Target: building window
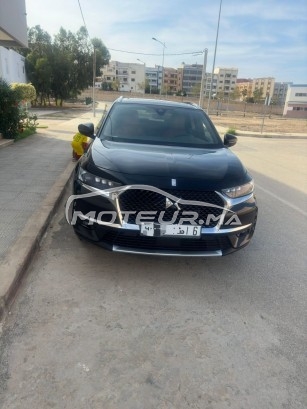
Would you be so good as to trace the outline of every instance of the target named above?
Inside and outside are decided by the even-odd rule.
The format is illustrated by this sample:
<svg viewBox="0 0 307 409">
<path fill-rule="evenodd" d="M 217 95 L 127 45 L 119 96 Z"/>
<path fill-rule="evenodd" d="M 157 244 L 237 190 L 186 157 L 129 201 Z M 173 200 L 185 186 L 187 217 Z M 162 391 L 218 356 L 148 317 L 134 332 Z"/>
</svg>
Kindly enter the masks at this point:
<svg viewBox="0 0 307 409">
<path fill-rule="evenodd" d="M 131 70 L 131 74 L 136 74 L 136 71 L 134 69 L 132 72 Z"/>
<path fill-rule="evenodd" d="M 135 78 L 131 78 L 131 82 L 135 82 Z"/>
<path fill-rule="evenodd" d="M 307 93 L 295 93 L 295 96 L 299 97 L 303 97 L 307 96 Z"/>
</svg>

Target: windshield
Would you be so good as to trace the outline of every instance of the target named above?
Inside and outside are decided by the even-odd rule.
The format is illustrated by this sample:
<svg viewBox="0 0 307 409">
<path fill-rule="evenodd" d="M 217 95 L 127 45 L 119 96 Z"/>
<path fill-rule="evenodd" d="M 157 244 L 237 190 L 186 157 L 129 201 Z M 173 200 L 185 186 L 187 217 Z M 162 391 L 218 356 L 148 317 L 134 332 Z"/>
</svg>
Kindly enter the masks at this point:
<svg viewBox="0 0 307 409">
<path fill-rule="evenodd" d="M 189 109 L 182 107 L 172 107 L 159 105 L 139 104 L 118 104 L 113 107 L 100 133 L 99 137 L 104 140 L 108 140 L 120 142 L 146 144 L 180 146 L 210 148 L 217 148 L 223 145 L 216 131 L 203 111 L 194 109 Z"/>
</svg>

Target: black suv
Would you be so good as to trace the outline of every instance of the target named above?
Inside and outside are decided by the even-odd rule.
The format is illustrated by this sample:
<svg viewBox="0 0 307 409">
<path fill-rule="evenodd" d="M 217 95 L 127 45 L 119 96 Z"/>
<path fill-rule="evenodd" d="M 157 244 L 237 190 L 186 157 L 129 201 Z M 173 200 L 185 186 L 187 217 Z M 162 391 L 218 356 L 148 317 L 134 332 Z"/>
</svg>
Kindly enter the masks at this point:
<svg viewBox="0 0 307 409">
<path fill-rule="evenodd" d="M 252 178 L 235 154 L 228 148 L 237 142 L 236 136 L 227 133 L 222 140 L 210 119 L 200 107 L 194 104 L 179 103 L 162 100 L 125 98 L 121 97 L 115 101 L 103 120 L 95 136 L 93 124 L 80 124 L 78 128 L 80 132 L 92 138 L 93 142 L 77 164 L 75 169 L 73 194 L 67 202 L 66 215 L 78 235 L 113 251 L 154 255 L 219 256 L 239 250 L 248 244 L 254 232 L 257 216 L 257 209 Z"/>
</svg>

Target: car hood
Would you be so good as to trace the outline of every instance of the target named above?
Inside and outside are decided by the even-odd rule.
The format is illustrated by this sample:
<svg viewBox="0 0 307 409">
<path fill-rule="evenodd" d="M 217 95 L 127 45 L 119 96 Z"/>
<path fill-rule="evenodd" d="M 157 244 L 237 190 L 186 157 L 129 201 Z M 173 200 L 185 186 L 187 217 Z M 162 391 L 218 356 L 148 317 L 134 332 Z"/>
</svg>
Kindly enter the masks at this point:
<svg viewBox="0 0 307 409">
<path fill-rule="evenodd" d="M 211 184 L 222 188 L 242 183 L 246 183 L 250 178 L 242 164 L 235 154 L 226 148 L 212 149 L 202 149 L 168 146 L 164 146 L 116 143 L 107 141 L 103 141 L 95 139 L 87 156 L 87 167 L 90 172 L 95 173 L 95 167 L 100 172 L 111 174 L 125 183 L 150 183 L 155 178 L 173 178 L 197 181 L 201 180 L 206 181 L 206 185 Z"/>
</svg>

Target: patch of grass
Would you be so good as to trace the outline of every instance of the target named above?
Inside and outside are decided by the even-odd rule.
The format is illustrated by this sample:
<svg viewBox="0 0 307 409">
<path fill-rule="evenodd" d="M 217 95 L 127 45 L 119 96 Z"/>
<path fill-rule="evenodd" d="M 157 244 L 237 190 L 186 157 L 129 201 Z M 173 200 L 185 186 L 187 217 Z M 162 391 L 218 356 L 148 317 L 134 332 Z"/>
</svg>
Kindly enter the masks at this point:
<svg viewBox="0 0 307 409">
<path fill-rule="evenodd" d="M 15 141 L 16 141 L 27 138 L 27 137 L 36 133 L 36 128 L 32 128 L 32 127 L 30 128 L 26 128 L 20 133 L 15 137 Z"/>
<path fill-rule="evenodd" d="M 235 129 L 231 127 L 227 129 L 226 133 L 233 134 L 231 135 L 236 135 L 236 129 Z"/>
</svg>

